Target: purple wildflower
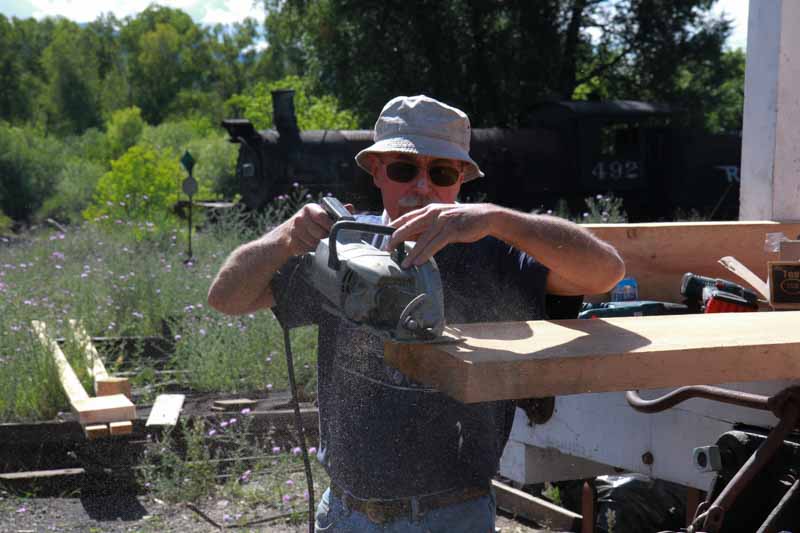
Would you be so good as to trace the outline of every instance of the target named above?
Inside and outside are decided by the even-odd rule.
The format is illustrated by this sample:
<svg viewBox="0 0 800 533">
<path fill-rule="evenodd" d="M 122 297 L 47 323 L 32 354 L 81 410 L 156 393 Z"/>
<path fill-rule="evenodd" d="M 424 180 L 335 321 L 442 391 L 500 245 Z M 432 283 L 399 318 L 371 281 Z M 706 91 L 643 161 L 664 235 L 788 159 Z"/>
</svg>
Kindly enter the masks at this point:
<svg viewBox="0 0 800 533">
<path fill-rule="evenodd" d="M 272 453 L 277 454 L 281 452 L 281 448 L 277 446 L 276 446 L 272 448 Z"/>
<path fill-rule="evenodd" d="M 245 408 L 241 410 L 241 414 L 243 415 L 247 415 L 251 413 L 251 409 L 249 408 Z"/>
<path fill-rule="evenodd" d="M 302 453 L 302 449 L 299 447 L 294 447 L 293 449 L 292 447 L 291 453 L 296 456 Z"/>
</svg>

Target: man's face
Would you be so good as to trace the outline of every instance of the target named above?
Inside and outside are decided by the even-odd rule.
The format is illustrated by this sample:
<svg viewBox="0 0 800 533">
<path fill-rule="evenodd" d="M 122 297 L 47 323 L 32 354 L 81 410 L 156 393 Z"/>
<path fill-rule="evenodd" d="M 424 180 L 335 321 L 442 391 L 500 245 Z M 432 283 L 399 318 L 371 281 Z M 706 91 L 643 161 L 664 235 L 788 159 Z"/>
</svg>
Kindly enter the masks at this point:
<svg viewBox="0 0 800 533">
<path fill-rule="evenodd" d="M 387 153 L 373 156 L 372 174 L 375 185 L 380 189 L 384 207 L 393 221 L 402 215 L 431 203 L 454 203 L 458 195 L 463 179 L 463 162 L 455 160 L 399 153 Z"/>
</svg>

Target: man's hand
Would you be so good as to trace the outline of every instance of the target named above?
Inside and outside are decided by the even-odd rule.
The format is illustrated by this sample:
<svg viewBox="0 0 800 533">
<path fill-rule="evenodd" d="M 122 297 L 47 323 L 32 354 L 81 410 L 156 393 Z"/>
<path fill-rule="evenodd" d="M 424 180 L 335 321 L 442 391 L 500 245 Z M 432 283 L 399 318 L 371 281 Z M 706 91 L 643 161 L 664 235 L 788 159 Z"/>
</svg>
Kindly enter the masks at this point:
<svg viewBox="0 0 800 533">
<path fill-rule="evenodd" d="M 405 214 L 391 222 L 390 226 L 397 228 L 389 241 L 389 249 L 395 248 L 401 241 L 416 241 L 416 244 L 401 266 L 405 268 L 422 265 L 431 257 L 449 243 L 468 243 L 477 241 L 490 234 L 490 218 L 496 207 L 490 204 L 432 204 Z"/>
<path fill-rule="evenodd" d="M 328 237 L 333 221 L 327 213 L 319 204 L 309 203 L 296 212 L 285 224 L 287 242 L 292 256 L 298 256 L 315 250 L 320 240 Z M 350 203 L 344 206 L 352 213 L 354 208 Z"/>
</svg>

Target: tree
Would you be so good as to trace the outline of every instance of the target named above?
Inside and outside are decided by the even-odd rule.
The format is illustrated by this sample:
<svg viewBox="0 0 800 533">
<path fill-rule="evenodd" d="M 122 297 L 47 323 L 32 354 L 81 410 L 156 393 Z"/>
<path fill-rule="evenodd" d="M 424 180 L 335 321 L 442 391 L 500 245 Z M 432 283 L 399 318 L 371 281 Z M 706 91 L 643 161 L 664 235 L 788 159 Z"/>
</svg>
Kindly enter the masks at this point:
<svg viewBox="0 0 800 533">
<path fill-rule="evenodd" d="M 329 95 L 321 96 L 313 95 L 311 81 L 294 76 L 289 76 L 280 80 L 269 83 L 259 83 L 251 87 L 243 94 L 232 97 L 226 104 L 229 115 L 246 117 L 259 129 L 267 129 L 273 127 L 272 97 L 271 91 L 281 89 L 291 89 L 295 91 L 294 98 L 298 127 L 302 130 L 343 129 L 355 129 L 359 123 L 353 113 L 342 108 L 336 98 Z"/>
<path fill-rule="evenodd" d="M 16 52 L 17 46 L 17 36 L 12 25 L 5 16 L 0 15 L 0 119 L 11 121 L 27 118 L 30 112 L 30 96 L 24 89 L 24 66 L 21 62 L 19 56 Z"/>
<path fill-rule="evenodd" d="M 590 97 L 677 100 L 681 105 L 690 101 L 677 85 L 680 65 L 718 62 L 730 25 L 726 20 L 712 18 L 709 11 L 715 0 L 555 0 L 492 2 L 481 0 L 393 0 L 367 2 L 354 0 L 264 0 L 268 14 L 265 25 L 273 72 L 294 72 L 319 81 L 318 91 L 335 95 L 345 105 L 365 117 L 372 117 L 392 95 L 426 93 L 469 110 L 475 125 L 513 126 L 523 123 L 532 105 L 542 100 Z"/>
<path fill-rule="evenodd" d="M 47 85 L 43 95 L 44 105 L 48 113 L 47 126 L 61 133 L 79 133 L 88 128 L 102 124 L 99 103 L 99 78 L 96 57 L 90 41 L 77 24 L 61 19 L 56 27 L 52 41 L 43 52 L 42 61 L 47 77 Z"/>
</svg>

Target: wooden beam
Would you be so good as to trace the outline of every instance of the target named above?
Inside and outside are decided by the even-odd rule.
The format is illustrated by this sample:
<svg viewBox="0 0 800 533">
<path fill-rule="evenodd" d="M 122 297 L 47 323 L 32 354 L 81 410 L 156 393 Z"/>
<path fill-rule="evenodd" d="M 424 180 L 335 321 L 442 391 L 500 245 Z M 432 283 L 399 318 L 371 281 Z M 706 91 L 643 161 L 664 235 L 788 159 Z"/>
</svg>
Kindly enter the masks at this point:
<svg viewBox="0 0 800 533">
<path fill-rule="evenodd" d="M 674 387 L 684 385 L 776 380 L 800 378 L 800 311 L 729 313 L 596 319 L 469 324 L 451 327 L 450 332 L 463 340 L 449 344 L 398 344 L 386 342 L 385 360 L 414 380 L 430 385 L 465 403 L 586 393 Z"/>
<path fill-rule="evenodd" d="M 44 479 L 66 476 L 72 476 L 83 475 L 86 471 L 82 468 L 65 468 L 63 469 L 44 470 L 34 471 L 4 473 L 0 473 L 0 481 L 16 481 L 21 480 Z"/>
<path fill-rule="evenodd" d="M 800 101 L 797 97 L 797 88 L 800 84 L 800 34 L 792 29 L 800 26 L 800 4 L 795 0 L 772 0 L 767 2 L 754 0 L 749 3 L 747 53 L 744 90 L 741 170 L 740 219 L 757 219 L 800 220 L 800 190 L 797 186 L 797 177 L 800 172 L 800 159 L 796 156 L 800 145 L 800 130 L 796 127 L 800 119 Z"/>
<path fill-rule="evenodd" d="M 177 422 L 186 396 L 182 394 L 162 394 L 157 396 L 146 423 L 146 427 L 157 426 L 174 426 Z"/>
<path fill-rule="evenodd" d="M 117 394 L 122 394 L 130 399 L 132 394 L 132 387 L 130 382 L 127 378 L 121 377 L 104 377 L 95 379 L 95 390 L 97 396 L 107 396 Z"/>
<path fill-rule="evenodd" d="M 116 422 L 112 422 L 108 424 L 110 434 L 115 436 L 118 435 L 130 434 L 133 430 L 133 425 L 132 421 L 120 421 Z"/>
<path fill-rule="evenodd" d="M 87 401 L 89 396 L 75 373 L 66 357 L 56 342 L 48 336 L 46 324 L 44 322 L 33 320 L 32 326 L 43 345 L 50 350 L 57 369 L 62 388 L 64 391 L 73 410 L 77 410 L 77 405 L 81 402 Z"/>
<path fill-rule="evenodd" d="M 228 411 L 237 411 L 246 408 L 255 408 L 259 401 L 245 398 L 239 398 L 237 399 L 226 399 L 214 400 L 212 407 L 213 410 Z"/>
<path fill-rule="evenodd" d="M 109 375 L 103 363 L 101 358 L 88 335 L 80 322 L 74 319 L 70 319 L 69 324 L 75 338 L 82 347 L 87 361 L 87 369 L 95 381 L 99 378 L 107 378 Z"/>
<path fill-rule="evenodd" d="M 76 402 L 75 410 L 81 424 L 85 425 L 89 425 L 107 422 L 128 421 L 136 418 L 136 412 L 134 404 L 125 396 L 121 394 L 115 395 L 89 398 Z"/>
<path fill-rule="evenodd" d="M 107 396 L 115 394 L 123 394 L 130 399 L 132 396 L 132 390 L 131 385 L 128 379 L 123 377 L 112 377 L 108 374 L 101 357 L 97 351 L 92 341 L 79 321 L 70 318 L 69 323 L 75 338 L 81 345 L 87 360 L 87 368 L 90 374 L 93 378 L 95 392 L 96 396 Z"/>
<path fill-rule="evenodd" d="M 795 239 L 800 233 L 800 223 L 782 223 L 767 221 L 750 222 L 704 222 L 682 223 L 610 224 L 588 224 L 584 226 L 601 239 L 616 247 L 626 264 L 626 275 L 637 279 L 640 299 L 679 302 L 683 299 L 680 293 L 681 276 L 686 272 L 738 281 L 717 261 L 723 256 L 733 256 L 762 279 L 767 279 L 767 261 L 778 259 L 778 253 L 764 252 L 764 241 L 767 233 L 782 232 L 790 239 Z"/>
<path fill-rule="evenodd" d="M 84 432 L 87 438 L 90 440 L 106 437 L 109 435 L 109 428 L 108 424 L 93 424 L 84 426 Z"/>
<path fill-rule="evenodd" d="M 573 531 L 581 519 L 581 515 L 575 513 L 544 500 L 512 487 L 496 480 L 491 480 L 496 495 L 497 507 L 510 513 L 531 520 L 550 529 L 561 531 Z"/>
</svg>

